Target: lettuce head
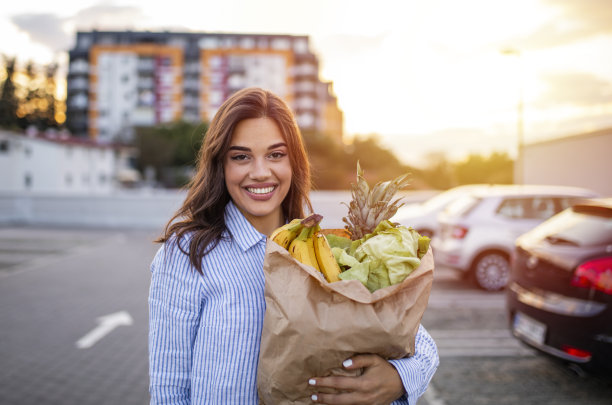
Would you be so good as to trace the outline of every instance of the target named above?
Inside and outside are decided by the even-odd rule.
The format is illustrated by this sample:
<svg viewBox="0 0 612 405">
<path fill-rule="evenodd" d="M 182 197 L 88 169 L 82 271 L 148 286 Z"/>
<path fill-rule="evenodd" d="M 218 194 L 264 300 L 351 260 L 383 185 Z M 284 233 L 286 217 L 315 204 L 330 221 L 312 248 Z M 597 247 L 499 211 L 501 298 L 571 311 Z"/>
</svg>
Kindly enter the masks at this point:
<svg viewBox="0 0 612 405">
<path fill-rule="evenodd" d="M 406 277 L 420 265 L 422 256 L 426 253 L 429 247 L 429 238 L 420 236 L 414 229 L 396 225 L 388 221 L 382 221 L 372 233 L 359 240 L 353 241 L 348 250 L 337 248 L 335 253 L 338 263 L 348 269 L 340 274 L 340 279 L 359 279 L 371 292 L 384 287 L 402 282 Z"/>
</svg>

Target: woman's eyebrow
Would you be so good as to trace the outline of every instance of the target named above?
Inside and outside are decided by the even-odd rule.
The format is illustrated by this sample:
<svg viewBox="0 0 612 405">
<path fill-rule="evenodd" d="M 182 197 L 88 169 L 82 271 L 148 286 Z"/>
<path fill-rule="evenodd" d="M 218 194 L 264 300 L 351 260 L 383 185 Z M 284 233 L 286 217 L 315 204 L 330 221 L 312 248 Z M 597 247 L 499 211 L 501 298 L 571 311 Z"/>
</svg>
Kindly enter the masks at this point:
<svg viewBox="0 0 612 405">
<path fill-rule="evenodd" d="M 230 146 L 229 150 L 235 150 L 249 152 L 251 151 L 251 149 L 247 147 L 239 146 Z"/>
<path fill-rule="evenodd" d="M 268 149 L 269 150 L 281 147 L 285 147 L 287 146 L 286 143 L 282 142 L 281 142 L 269 146 Z"/>
<path fill-rule="evenodd" d="M 247 147 L 233 145 L 235 146 L 230 146 L 229 150 L 236 150 L 240 151 L 251 152 L 251 149 Z M 268 146 L 270 147 L 266 148 L 269 150 L 275 149 L 281 147 L 287 147 L 286 143 L 282 142 Z"/>
</svg>

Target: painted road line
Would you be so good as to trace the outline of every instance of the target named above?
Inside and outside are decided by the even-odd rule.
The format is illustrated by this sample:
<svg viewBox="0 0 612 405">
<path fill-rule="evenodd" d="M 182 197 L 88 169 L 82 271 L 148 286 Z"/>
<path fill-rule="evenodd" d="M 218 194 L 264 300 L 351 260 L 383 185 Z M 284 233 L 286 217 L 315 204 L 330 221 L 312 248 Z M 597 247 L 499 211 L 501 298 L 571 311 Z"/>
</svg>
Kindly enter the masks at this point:
<svg viewBox="0 0 612 405">
<path fill-rule="evenodd" d="M 506 304 L 504 295 L 496 294 L 490 294 L 486 295 L 472 292 L 445 292 L 432 292 L 429 299 L 428 308 L 442 309 L 453 308 L 484 309 L 490 309 L 494 310 L 505 309 Z"/>
<path fill-rule="evenodd" d="M 101 339 L 118 327 L 124 325 L 128 326 L 133 324 L 133 320 L 129 313 L 125 311 L 121 311 L 114 313 L 97 318 L 98 326 L 79 339 L 75 344 L 78 349 L 86 349 L 91 347 L 97 343 Z"/>
<path fill-rule="evenodd" d="M 440 357 L 526 357 L 534 355 L 534 351 L 524 345 L 512 336 L 509 330 L 498 329 L 494 330 L 428 330 L 436 343 Z"/>
</svg>

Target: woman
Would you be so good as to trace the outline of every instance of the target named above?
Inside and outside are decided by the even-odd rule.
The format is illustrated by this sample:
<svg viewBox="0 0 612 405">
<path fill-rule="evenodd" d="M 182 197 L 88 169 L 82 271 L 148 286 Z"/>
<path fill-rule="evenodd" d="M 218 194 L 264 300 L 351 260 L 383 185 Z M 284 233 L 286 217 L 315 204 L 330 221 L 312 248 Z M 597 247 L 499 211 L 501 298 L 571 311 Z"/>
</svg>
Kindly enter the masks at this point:
<svg viewBox="0 0 612 405">
<path fill-rule="evenodd" d="M 296 122 L 288 106 L 278 97 L 263 89 L 249 88 L 237 92 L 223 104 L 213 119 L 201 149 L 196 174 L 192 180 L 185 202 L 168 224 L 159 242 L 163 242 L 151 265 L 152 276 L 149 299 L 150 315 L 149 347 L 151 404 L 258 404 L 256 378 L 260 339 L 265 309 L 263 265 L 266 236 L 290 219 L 304 217 L 304 206 L 313 211 L 309 200 L 310 174 L 308 161 Z M 426 388 L 439 362 L 434 341 L 421 326 L 417 336 L 415 357 L 390 362 L 373 355 L 358 355 L 344 362 L 346 368 L 365 368 L 361 377 L 314 377 L 307 382 L 315 387 L 331 387 L 344 390 L 342 394 L 315 393 L 312 400 L 319 403 L 384 404 L 393 402 L 414 404 Z"/>
</svg>

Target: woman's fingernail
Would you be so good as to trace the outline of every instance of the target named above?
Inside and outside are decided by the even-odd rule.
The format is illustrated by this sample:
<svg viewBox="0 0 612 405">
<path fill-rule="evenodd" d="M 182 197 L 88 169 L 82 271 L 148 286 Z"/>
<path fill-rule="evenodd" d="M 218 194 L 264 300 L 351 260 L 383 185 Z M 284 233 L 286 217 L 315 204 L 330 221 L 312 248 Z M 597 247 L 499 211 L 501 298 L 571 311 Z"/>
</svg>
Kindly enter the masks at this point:
<svg viewBox="0 0 612 405">
<path fill-rule="evenodd" d="M 314 394 L 311 396 L 311 400 L 313 401 L 317 401 L 318 397 L 316 394 Z"/>
<path fill-rule="evenodd" d="M 308 383 L 310 384 L 308 385 L 314 385 L 312 386 L 316 385 L 316 380 L 314 379 L 309 379 Z"/>
<path fill-rule="evenodd" d="M 346 368 L 352 366 L 353 363 L 352 359 L 348 359 L 343 362 L 343 366 Z"/>
</svg>

